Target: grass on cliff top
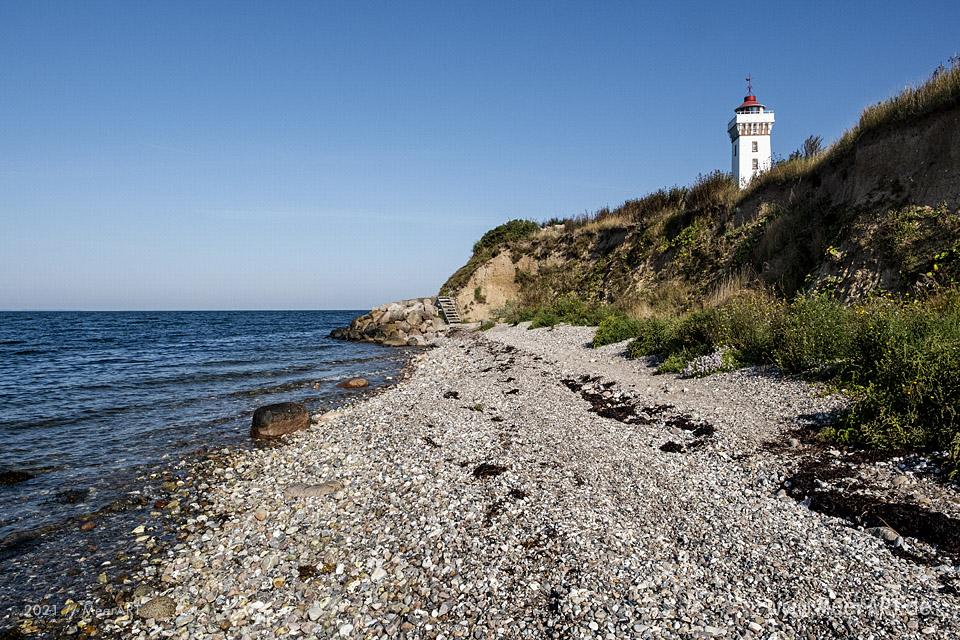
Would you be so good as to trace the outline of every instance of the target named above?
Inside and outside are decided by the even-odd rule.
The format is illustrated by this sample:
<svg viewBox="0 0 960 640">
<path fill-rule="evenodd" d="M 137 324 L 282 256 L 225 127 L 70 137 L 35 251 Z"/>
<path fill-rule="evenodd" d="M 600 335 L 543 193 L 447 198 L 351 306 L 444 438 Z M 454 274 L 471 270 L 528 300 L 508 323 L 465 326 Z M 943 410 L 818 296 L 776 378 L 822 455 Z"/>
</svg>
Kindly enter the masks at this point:
<svg viewBox="0 0 960 640">
<path fill-rule="evenodd" d="M 638 224 L 649 225 L 674 213 L 682 211 L 709 211 L 730 206 L 735 200 L 739 190 L 730 173 L 715 171 L 699 175 L 692 186 L 676 186 L 666 189 L 661 189 L 640 198 L 628 200 L 616 208 L 603 207 L 594 212 L 566 218 L 553 218 L 544 223 L 545 228 L 562 225 L 566 231 L 581 230 L 586 232 L 615 227 L 625 227 Z"/>
<path fill-rule="evenodd" d="M 857 124 L 821 153 L 803 154 L 778 163 L 752 181 L 746 189 L 739 190 L 730 174 L 718 171 L 699 176 L 692 186 L 662 189 L 641 198 L 630 200 L 615 208 L 604 207 L 594 212 L 566 218 L 554 218 L 540 225 L 528 220 L 512 220 L 489 231 L 475 244 L 471 259 L 449 278 L 440 290 L 443 295 L 451 295 L 461 291 L 478 268 L 496 254 L 537 234 L 545 236 L 562 227 L 563 232 L 597 233 L 614 228 L 641 227 L 642 237 L 637 237 L 637 243 L 648 248 L 654 257 L 666 256 L 674 277 L 694 278 L 717 266 L 717 256 L 739 255 L 739 249 L 724 245 L 716 227 L 711 229 L 709 223 L 722 223 L 740 202 L 765 186 L 792 183 L 811 176 L 825 163 L 846 153 L 867 133 L 909 122 L 939 111 L 960 106 L 960 58 L 952 58 L 948 67 L 940 66 L 928 80 L 864 110 Z M 794 279 L 781 288 L 783 293 L 792 295 L 805 278 L 805 273 L 786 274 Z M 817 241 L 801 246 L 788 245 L 788 254 L 819 249 Z M 770 235 L 779 228 L 789 233 L 790 216 L 781 216 L 782 220 L 774 221 Z M 780 255 L 776 261 L 789 267 L 793 264 Z M 804 234 L 814 236 L 818 230 L 806 228 Z M 776 273 L 766 280 L 779 280 Z M 754 267 L 761 267 L 766 261 L 760 260 Z M 749 245 L 741 248 L 749 253 Z"/>
<path fill-rule="evenodd" d="M 579 228 L 600 228 L 650 222 L 668 212 L 688 210 L 707 210 L 732 206 L 765 185 L 786 183 L 811 174 L 826 161 L 837 157 L 850 150 L 856 141 L 869 132 L 917 120 L 921 117 L 960 105 L 960 56 L 951 59 L 947 67 L 939 66 L 929 79 L 915 87 L 908 87 L 895 96 L 864 109 L 857 124 L 821 153 L 804 154 L 779 162 L 751 182 L 746 189 L 740 191 L 730 174 L 718 171 L 699 176 L 691 188 L 676 186 L 654 192 L 644 197 L 627 201 L 613 209 L 607 207 L 577 216 L 551 219 L 543 226 L 562 225 L 568 230 Z"/>
<path fill-rule="evenodd" d="M 895 96 L 864 109 L 857 124 L 846 132 L 823 152 L 807 156 L 796 157 L 776 164 L 767 171 L 756 177 L 739 195 L 740 200 L 767 185 L 789 183 L 810 175 L 826 162 L 839 157 L 851 150 L 855 142 L 867 133 L 910 122 L 939 111 L 960 106 L 960 56 L 951 59 L 948 67 L 939 66 L 928 80 L 915 87 L 908 87 Z"/>
</svg>

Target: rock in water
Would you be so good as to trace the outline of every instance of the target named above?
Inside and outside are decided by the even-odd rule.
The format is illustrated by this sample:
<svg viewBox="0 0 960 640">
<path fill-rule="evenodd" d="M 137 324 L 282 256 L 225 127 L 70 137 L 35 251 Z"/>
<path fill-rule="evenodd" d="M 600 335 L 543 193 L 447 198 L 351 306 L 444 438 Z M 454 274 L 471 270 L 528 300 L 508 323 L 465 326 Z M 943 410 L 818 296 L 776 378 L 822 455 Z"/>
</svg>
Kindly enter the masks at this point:
<svg viewBox="0 0 960 640">
<path fill-rule="evenodd" d="M 310 426 L 310 416 L 307 408 L 298 403 L 288 402 L 269 405 L 259 408 L 254 412 L 251 430 L 251 437 L 256 438 L 273 438 L 304 429 Z"/>
<path fill-rule="evenodd" d="M 348 389 L 355 389 L 367 387 L 370 383 L 364 378 L 351 378 L 337 384 L 338 387 Z"/>
<path fill-rule="evenodd" d="M 138 608 L 138 613 L 141 617 L 146 619 L 165 620 L 173 617 L 176 611 L 176 604 L 174 600 L 167 596 L 157 596 L 144 604 Z"/>
<path fill-rule="evenodd" d="M 0 471 L 0 485 L 6 485 L 20 483 L 31 479 L 35 476 L 27 472 L 18 470 L 9 470 L 7 471 Z"/>
</svg>

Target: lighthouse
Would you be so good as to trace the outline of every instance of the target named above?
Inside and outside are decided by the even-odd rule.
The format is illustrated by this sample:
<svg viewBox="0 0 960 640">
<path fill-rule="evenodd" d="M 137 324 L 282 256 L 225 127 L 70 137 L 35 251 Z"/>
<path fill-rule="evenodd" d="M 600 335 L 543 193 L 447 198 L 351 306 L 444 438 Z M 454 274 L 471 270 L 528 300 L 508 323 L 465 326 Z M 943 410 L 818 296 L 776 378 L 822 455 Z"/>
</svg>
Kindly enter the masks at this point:
<svg viewBox="0 0 960 640">
<path fill-rule="evenodd" d="M 759 102 L 753 92 L 751 76 L 747 76 L 747 93 L 741 105 L 735 109 L 735 115 L 728 125 L 728 132 L 732 145 L 732 172 L 740 188 L 744 188 L 756 175 L 770 168 L 772 161 L 771 135 L 774 122 L 774 112 Z"/>
</svg>

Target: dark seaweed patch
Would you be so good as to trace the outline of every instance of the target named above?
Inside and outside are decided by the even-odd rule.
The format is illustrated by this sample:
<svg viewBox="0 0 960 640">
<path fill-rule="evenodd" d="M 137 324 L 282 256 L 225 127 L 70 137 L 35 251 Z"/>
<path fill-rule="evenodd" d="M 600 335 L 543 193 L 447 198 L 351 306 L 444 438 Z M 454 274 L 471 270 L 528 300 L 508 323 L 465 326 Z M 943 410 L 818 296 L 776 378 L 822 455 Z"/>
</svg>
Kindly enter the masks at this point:
<svg viewBox="0 0 960 640">
<path fill-rule="evenodd" d="M 694 431 L 699 425 L 690 416 L 683 414 L 678 414 L 667 419 L 665 423 L 667 426 L 679 428 L 686 431 Z"/>
<path fill-rule="evenodd" d="M 599 415 L 628 424 L 648 424 L 650 421 L 648 417 L 637 414 L 635 406 L 629 402 L 616 398 L 611 394 L 607 395 L 587 387 L 587 385 L 598 381 L 600 379 L 582 375 L 578 380 L 564 379 L 560 381 L 571 390 L 579 393 L 585 400 L 591 404 L 591 411 Z"/>
<path fill-rule="evenodd" d="M 447 391 L 443 393 L 443 398 L 448 399 L 457 399 L 461 398 L 459 392 L 450 390 L 452 391 Z"/>
<path fill-rule="evenodd" d="M 809 500 L 809 509 L 823 514 L 844 519 L 853 524 L 867 528 L 889 527 L 901 535 L 916 539 L 935 547 L 939 552 L 955 561 L 960 560 L 960 520 L 915 504 L 903 502 L 888 502 L 879 497 L 857 491 L 866 487 L 853 477 L 851 471 L 843 467 L 810 459 L 805 462 L 798 472 L 786 480 L 788 494 L 796 500 Z M 896 549 L 897 554 L 918 562 L 929 563 L 930 558 Z M 843 491 L 826 483 L 832 480 L 843 480 L 846 487 Z"/>
<path fill-rule="evenodd" d="M 683 453 L 685 449 L 684 450 L 684 446 L 680 444 L 673 441 L 668 441 L 659 447 L 661 451 L 672 453 Z"/>
<path fill-rule="evenodd" d="M 498 476 L 506 471 L 507 467 L 485 462 L 475 467 L 472 473 L 473 476 L 478 479 L 485 479 Z"/>
<path fill-rule="evenodd" d="M 614 393 L 612 389 L 615 384 L 610 382 L 599 384 L 599 377 L 582 376 L 577 379 L 565 379 L 560 381 L 570 389 L 581 394 L 583 398 L 591 404 L 591 410 L 601 416 L 617 420 L 626 424 L 652 424 L 661 416 L 675 409 L 675 405 L 665 404 L 649 405 L 638 408 L 629 397 Z M 685 414 L 675 414 L 666 418 L 663 422 L 669 427 L 676 427 L 689 432 L 702 439 L 689 444 L 687 449 L 697 448 L 705 443 L 701 440 L 716 433 L 716 428 L 707 422 L 696 420 Z"/>
<path fill-rule="evenodd" d="M 712 435 L 716 432 L 716 428 L 709 424 L 705 423 L 698 427 L 692 432 L 694 436 L 700 437 L 704 437 Z"/>
</svg>

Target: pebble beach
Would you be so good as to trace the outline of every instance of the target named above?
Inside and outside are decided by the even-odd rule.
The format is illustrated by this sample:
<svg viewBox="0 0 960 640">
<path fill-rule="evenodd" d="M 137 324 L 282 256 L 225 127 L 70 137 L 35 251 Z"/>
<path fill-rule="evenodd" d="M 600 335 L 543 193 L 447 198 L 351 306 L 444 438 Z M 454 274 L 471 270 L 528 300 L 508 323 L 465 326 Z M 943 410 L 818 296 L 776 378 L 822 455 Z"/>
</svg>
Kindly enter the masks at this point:
<svg viewBox="0 0 960 640">
<path fill-rule="evenodd" d="M 141 565 L 121 579 L 106 570 L 103 582 L 126 599 L 127 606 L 75 617 L 63 632 L 129 638 L 765 638 L 960 638 L 960 600 L 956 560 L 935 543 L 889 527 L 870 528 L 815 510 L 798 483 L 803 465 L 826 456 L 847 465 L 842 453 L 812 444 L 801 433 L 843 405 L 826 388 L 753 368 L 695 379 L 655 374 L 649 363 L 623 358 L 624 344 L 589 349 L 593 329 L 563 326 L 529 331 L 524 325 L 473 333 L 458 330 L 413 358 L 399 383 L 338 411 L 316 417 L 311 429 L 285 437 L 279 446 L 229 452 L 194 481 L 177 540 L 150 553 L 151 521 L 131 532 L 145 546 Z M 844 489 L 861 482 L 867 495 L 920 504 L 951 522 L 960 517 L 960 501 L 953 486 L 924 473 L 922 461 L 858 462 Z"/>
</svg>

